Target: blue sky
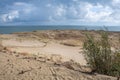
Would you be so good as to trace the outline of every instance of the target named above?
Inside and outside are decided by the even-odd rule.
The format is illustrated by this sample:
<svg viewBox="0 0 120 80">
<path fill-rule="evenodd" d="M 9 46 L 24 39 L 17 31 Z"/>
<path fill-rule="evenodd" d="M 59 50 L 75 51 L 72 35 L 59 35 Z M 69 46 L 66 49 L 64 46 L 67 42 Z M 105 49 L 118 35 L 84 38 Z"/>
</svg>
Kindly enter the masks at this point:
<svg viewBox="0 0 120 80">
<path fill-rule="evenodd" d="M 0 25 L 102 25 L 120 25 L 120 0 L 0 0 Z"/>
</svg>

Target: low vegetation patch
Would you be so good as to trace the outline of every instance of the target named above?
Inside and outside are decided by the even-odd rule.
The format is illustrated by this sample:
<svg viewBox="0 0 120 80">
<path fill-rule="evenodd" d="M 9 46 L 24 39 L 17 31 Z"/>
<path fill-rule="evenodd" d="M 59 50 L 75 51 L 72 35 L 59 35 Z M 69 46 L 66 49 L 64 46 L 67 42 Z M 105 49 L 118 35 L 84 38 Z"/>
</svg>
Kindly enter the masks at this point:
<svg viewBox="0 0 120 80">
<path fill-rule="evenodd" d="M 99 34 L 101 34 L 101 38 L 96 40 L 92 35 L 90 35 L 86 34 L 86 40 L 84 42 L 84 47 L 83 45 L 84 49 L 85 57 L 87 61 L 89 66 L 90 66 L 93 71 L 98 73 L 112 76 L 115 76 L 119 78 L 120 74 L 120 49 L 119 47 L 116 51 L 116 48 L 113 52 L 113 50 L 111 50 L 111 44 L 109 40 L 109 36 L 107 32 L 106 31 L 103 31 Z"/>
</svg>

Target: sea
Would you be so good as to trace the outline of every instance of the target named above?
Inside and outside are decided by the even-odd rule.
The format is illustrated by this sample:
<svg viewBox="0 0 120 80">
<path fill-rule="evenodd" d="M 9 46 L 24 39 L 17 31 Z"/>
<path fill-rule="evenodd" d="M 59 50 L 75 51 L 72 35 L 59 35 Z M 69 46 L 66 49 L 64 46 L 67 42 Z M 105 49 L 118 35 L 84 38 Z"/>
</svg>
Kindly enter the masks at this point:
<svg viewBox="0 0 120 80">
<path fill-rule="evenodd" d="M 18 32 L 26 32 L 30 31 L 43 30 L 73 30 L 71 29 L 78 30 L 103 30 L 106 29 L 104 30 L 108 29 L 106 30 L 111 31 L 120 32 L 120 26 L 104 26 L 106 27 L 102 26 L 80 26 L 76 25 L 78 26 L 74 25 L 41 25 L 39 26 L 0 26 L 0 33 L 3 34 L 8 34 Z"/>
</svg>

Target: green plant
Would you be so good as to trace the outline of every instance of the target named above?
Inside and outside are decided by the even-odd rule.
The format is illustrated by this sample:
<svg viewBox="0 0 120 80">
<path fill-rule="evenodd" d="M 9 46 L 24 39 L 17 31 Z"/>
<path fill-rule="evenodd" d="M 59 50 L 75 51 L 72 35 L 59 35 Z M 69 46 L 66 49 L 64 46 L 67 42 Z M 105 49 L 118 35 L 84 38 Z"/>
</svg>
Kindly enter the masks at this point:
<svg viewBox="0 0 120 80">
<path fill-rule="evenodd" d="M 111 75 L 114 76 L 118 77 L 117 78 L 117 80 L 120 80 L 120 52 L 116 52 L 115 54 L 116 54 L 114 62 L 112 66 L 112 71 L 111 69 L 112 73 Z"/>
<path fill-rule="evenodd" d="M 120 53 L 119 51 L 113 52 L 111 49 L 111 47 L 108 34 L 106 31 L 103 31 L 100 33 L 101 37 L 98 41 L 98 38 L 97 40 L 91 35 L 86 34 L 86 39 L 83 46 L 86 60 L 87 60 L 88 64 L 91 68 L 91 69 L 96 71 L 97 73 L 109 75 L 114 76 L 119 76 L 120 74 L 120 62 L 119 64 L 120 60 L 120 56 L 119 52 Z"/>
</svg>

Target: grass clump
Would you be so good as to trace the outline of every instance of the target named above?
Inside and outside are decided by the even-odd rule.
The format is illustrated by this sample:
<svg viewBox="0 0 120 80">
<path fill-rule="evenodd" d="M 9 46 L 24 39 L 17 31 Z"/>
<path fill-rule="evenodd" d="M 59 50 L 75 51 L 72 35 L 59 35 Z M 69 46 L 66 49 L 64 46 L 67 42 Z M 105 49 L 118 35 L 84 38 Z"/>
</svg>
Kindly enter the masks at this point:
<svg viewBox="0 0 120 80">
<path fill-rule="evenodd" d="M 91 35 L 86 34 L 86 39 L 83 46 L 86 59 L 88 63 L 88 64 L 91 68 L 93 70 L 98 73 L 112 76 L 116 76 L 119 77 L 120 75 L 120 52 L 119 50 L 113 51 L 112 52 L 111 47 L 108 34 L 106 31 L 103 31 L 99 34 L 101 34 L 101 38 L 98 40 L 97 38 L 97 40 Z"/>
</svg>

